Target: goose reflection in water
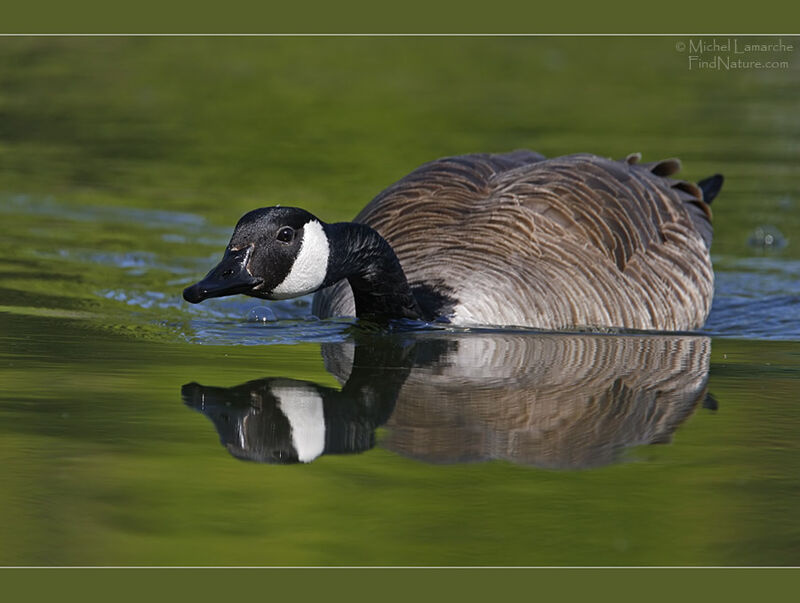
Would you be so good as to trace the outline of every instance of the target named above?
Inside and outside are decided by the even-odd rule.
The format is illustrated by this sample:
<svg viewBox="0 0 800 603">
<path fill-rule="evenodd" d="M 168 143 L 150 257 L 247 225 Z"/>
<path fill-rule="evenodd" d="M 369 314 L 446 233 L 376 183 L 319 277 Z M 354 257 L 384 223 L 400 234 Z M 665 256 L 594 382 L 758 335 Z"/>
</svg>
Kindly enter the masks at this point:
<svg viewBox="0 0 800 603">
<path fill-rule="evenodd" d="M 232 388 L 206 387 L 193 382 L 182 387 L 184 403 L 206 415 L 215 425 L 223 445 L 237 458 L 274 463 L 310 462 L 322 454 L 360 453 L 375 446 L 375 430 L 383 424 L 387 432 L 380 445 L 399 454 L 432 463 L 478 462 L 496 459 L 553 469 L 575 469 L 602 466 L 619 460 L 627 447 L 669 442 L 677 428 L 703 400 L 707 406 L 716 407 L 707 390 L 711 341 L 701 336 L 451 333 L 446 336 L 426 334 L 368 335 L 352 341 L 321 346 L 326 368 L 344 385 L 340 390 L 302 381 L 280 378 L 257 379 Z"/>
</svg>

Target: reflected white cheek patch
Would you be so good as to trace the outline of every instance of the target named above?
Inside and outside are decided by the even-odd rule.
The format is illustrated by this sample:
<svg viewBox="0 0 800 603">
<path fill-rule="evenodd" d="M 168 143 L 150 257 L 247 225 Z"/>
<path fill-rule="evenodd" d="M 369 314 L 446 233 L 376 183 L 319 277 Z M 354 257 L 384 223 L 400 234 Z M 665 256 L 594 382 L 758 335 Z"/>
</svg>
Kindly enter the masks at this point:
<svg viewBox="0 0 800 603">
<path fill-rule="evenodd" d="M 326 430 L 322 398 L 315 389 L 308 387 L 273 387 L 272 392 L 278 400 L 280 409 L 286 417 L 291 427 L 291 435 L 293 445 L 300 461 L 306 463 L 311 462 L 324 452 Z"/>
</svg>

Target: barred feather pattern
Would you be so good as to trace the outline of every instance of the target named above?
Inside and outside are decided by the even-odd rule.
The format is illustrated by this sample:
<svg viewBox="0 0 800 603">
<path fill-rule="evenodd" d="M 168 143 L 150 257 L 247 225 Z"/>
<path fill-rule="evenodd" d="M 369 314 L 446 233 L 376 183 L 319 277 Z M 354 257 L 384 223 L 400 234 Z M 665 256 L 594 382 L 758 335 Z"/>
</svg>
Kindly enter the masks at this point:
<svg viewBox="0 0 800 603">
<path fill-rule="evenodd" d="M 702 327 L 710 310 L 714 277 L 709 255 L 712 231 L 710 208 L 696 184 L 670 178 L 681 166 L 676 159 L 640 165 L 638 153 L 616 161 L 585 153 L 549 159 L 527 150 L 505 154 L 476 154 L 442 159 L 425 164 L 379 194 L 354 220 L 375 228 L 393 247 L 411 286 L 427 285 L 445 290 L 456 301 L 449 320 L 459 325 L 514 325 L 546 329 L 619 328 L 650 330 L 690 330 Z M 354 315 L 350 286 L 344 281 L 318 294 L 314 309 L 320 315 Z"/>
<path fill-rule="evenodd" d="M 533 338 L 510 331 L 489 333 L 451 334 L 445 339 L 417 339 L 409 352 L 414 358 L 414 345 L 422 350 L 402 385 L 382 445 L 395 452 L 434 463 L 478 461 L 497 459 L 552 468 L 595 467 L 616 461 L 625 447 L 668 442 L 675 431 L 706 398 L 712 341 L 704 336 L 650 334 L 644 335 L 540 334 Z M 344 385 L 352 374 L 355 354 L 353 341 L 322 344 L 325 367 Z M 433 344 L 447 343 L 447 349 L 431 355 Z"/>
<path fill-rule="evenodd" d="M 415 368 L 404 385 L 389 423 L 384 447 L 408 456 L 440 462 L 504 459 L 513 462 L 555 468 L 592 467 L 614 462 L 626 446 L 669 442 L 675 431 L 706 396 L 711 347 L 709 338 L 693 336 L 646 336 L 640 337 L 545 335 L 532 340 L 517 336 L 458 339 L 458 348 L 442 361 L 446 368 L 435 370 L 423 367 Z"/>
</svg>

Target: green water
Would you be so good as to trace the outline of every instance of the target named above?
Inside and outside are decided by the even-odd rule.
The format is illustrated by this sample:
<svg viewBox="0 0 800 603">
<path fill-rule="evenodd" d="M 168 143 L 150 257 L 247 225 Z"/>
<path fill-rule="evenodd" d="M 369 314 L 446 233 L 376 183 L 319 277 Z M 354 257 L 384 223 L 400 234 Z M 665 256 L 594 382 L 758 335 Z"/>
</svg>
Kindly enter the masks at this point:
<svg viewBox="0 0 800 603">
<path fill-rule="evenodd" d="M 800 54 L 771 54 L 788 68 L 691 71 L 674 38 L 1 38 L 0 43 L 0 484 L 0 565 L 800 565 L 800 527 L 795 508 L 800 489 L 800 196 Z M 231 298 L 189 307 L 179 292 L 214 265 L 238 216 L 255 207 L 279 203 L 303 206 L 327 221 L 349 219 L 380 190 L 426 160 L 451 154 L 531 148 L 550 156 L 585 150 L 617 158 L 638 150 L 649 160 L 679 155 L 689 180 L 724 172 L 726 186 L 714 205 L 717 294 L 704 332 L 670 337 L 555 336 L 521 332 L 454 333 L 442 330 L 386 335 L 362 334 L 347 321 L 317 321 L 306 300 L 274 303 Z M 288 425 L 273 410 L 292 395 L 324 399 L 329 443 L 309 464 L 275 464 Z"/>
</svg>

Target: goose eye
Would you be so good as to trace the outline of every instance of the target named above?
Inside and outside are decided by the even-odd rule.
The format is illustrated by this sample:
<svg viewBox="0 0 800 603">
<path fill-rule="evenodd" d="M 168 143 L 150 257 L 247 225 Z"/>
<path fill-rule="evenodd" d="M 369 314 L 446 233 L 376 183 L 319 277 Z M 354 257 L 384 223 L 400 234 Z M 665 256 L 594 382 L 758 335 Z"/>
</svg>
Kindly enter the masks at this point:
<svg viewBox="0 0 800 603">
<path fill-rule="evenodd" d="M 287 243 L 291 242 L 293 238 L 294 234 L 294 230 L 290 227 L 287 226 L 280 229 L 277 234 L 277 239 L 282 242 Z"/>
</svg>

